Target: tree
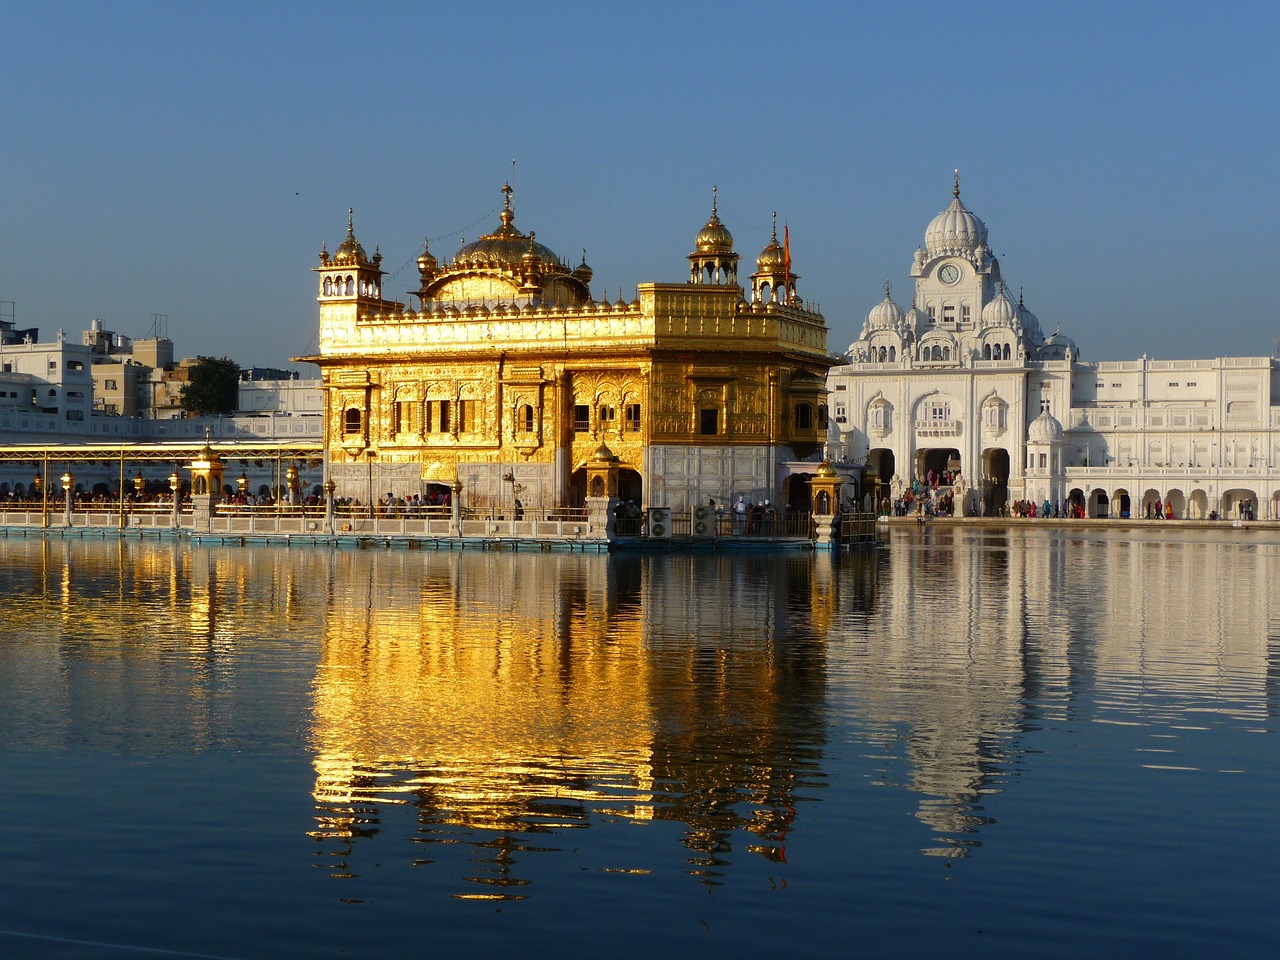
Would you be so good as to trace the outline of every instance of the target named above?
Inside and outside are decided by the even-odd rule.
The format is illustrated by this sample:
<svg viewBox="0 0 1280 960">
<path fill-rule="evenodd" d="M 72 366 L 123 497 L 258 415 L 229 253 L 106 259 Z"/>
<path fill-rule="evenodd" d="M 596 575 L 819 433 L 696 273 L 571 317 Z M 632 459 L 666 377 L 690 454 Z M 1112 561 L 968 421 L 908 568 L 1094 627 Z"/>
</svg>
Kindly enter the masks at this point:
<svg viewBox="0 0 1280 960">
<path fill-rule="evenodd" d="M 189 382 L 181 389 L 180 404 L 182 409 L 195 416 L 230 414 L 237 408 L 240 367 L 231 359 L 200 356 L 192 364 L 189 371 Z"/>
</svg>

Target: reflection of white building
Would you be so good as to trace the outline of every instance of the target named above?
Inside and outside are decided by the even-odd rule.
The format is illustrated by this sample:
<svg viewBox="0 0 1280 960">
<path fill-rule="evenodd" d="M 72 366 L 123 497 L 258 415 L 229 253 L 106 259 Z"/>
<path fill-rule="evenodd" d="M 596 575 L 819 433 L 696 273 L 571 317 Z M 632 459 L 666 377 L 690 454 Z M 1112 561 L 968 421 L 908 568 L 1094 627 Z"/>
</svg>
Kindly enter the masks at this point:
<svg viewBox="0 0 1280 960">
<path fill-rule="evenodd" d="M 889 496 L 918 479 L 959 469 L 966 491 L 964 510 L 990 512 L 1013 499 L 1081 502 L 1090 516 L 1143 516 L 1157 499 L 1172 504 L 1176 517 L 1241 516 L 1280 518 L 1280 383 L 1276 361 L 1263 357 L 1184 361 L 1081 362 L 1075 343 L 1058 332 L 1045 336 L 1036 317 L 1010 292 L 987 242 L 987 226 L 961 203 L 958 177 L 951 204 L 930 223 L 910 269 L 916 285 L 909 310 L 898 305 L 888 287 L 841 364 L 828 373 L 831 449 L 878 472 Z"/>
</svg>

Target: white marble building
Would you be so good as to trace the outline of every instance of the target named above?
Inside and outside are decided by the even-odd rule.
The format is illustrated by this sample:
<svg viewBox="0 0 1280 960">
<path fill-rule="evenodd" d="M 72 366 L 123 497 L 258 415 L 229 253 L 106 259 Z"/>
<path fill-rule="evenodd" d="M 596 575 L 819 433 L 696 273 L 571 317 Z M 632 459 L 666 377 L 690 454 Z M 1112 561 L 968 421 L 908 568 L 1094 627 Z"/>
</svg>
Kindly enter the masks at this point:
<svg viewBox="0 0 1280 960">
<path fill-rule="evenodd" d="M 1045 337 L 1037 318 L 1009 290 L 988 245 L 986 225 L 962 204 L 957 176 L 952 203 L 932 220 L 912 261 L 913 295 L 907 310 L 896 303 L 889 285 L 840 364 L 829 371 L 829 450 L 834 457 L 867 468 L 867 479 L 881 481 L 881 497 L 893 498 L 914 482 L 958 471 L 961 512 L 990 514 L 1017 500 L 1082 503 L 1087 516 L 1143 517 L 1159 502 L 1171 505 L 1176 518 L 1280 518 L 1280 362 L 1266 357 L 1179 361 L 1082 362 L 1074 342 L 1057 331 Z"/>
</svg>

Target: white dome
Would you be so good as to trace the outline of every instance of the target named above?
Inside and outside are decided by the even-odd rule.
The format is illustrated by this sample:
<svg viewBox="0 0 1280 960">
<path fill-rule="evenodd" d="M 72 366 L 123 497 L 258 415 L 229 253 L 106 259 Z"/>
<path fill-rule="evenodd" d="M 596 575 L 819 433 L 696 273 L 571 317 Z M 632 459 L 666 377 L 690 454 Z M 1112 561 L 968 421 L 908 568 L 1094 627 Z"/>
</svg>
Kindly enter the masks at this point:
<svg viewBox="0 0 1280 960">
<path fill-rule="evenodd" d="M 886 283 L 885 298 L 870 311 L 867 317 L 865 330 L 869 331 L 880 330 L 896 330 L 899 324 L 903 321 L 905 316 L 902 310 L 891 298 L 889 288 Z"/>
<path fill-rule="evenodd" d="M 1013 327 L 1017 318 L 1017 309 L 1007 296 L 1003 287 L 994 299 L 989 302 L 983 309 L 981 319 L 983 328 L 996 327 Z"/>
<path fill-rule="evenodd" d="M 925 232 L 925 250 L 930 258 L 945 255 L 954 255 L 973 259 L 981 247 L 985 249 L 987 241 L 987 229 L 984 223 L 965 207 L 959 199 L 959 189 L 957 184 L 955 195 L 951 204 L 931 221 Z"/>
<path fill-rule="evenodd" d="M 1064 434 L 1062 425 L 1046 408 L 1030 425 L 1028 431 L 1028 443 L 1061 443 Z"/>
<path fill-rule="evenodd" d="M 1022 304 L 1020 300 L 1017 310 L 1018 317 L 1024 329 L 1033 341 L 1040 341 L 1043 337 L 1042 329 L 1036 316 Z"/>
</svg>

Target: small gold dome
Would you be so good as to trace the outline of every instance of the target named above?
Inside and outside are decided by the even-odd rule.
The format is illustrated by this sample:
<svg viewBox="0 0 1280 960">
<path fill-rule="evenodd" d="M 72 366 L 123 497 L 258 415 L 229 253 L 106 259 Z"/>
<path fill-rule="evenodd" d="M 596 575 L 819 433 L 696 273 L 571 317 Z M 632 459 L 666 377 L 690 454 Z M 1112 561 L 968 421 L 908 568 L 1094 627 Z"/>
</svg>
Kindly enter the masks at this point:
<svg viewBox="0 0 1280 960">
<path fill-rule="evenodd" d="M 819 466 L 816 472 L 817 476 L 825 478 L 828 478 L 836 476 L 836 472 L 828 461 L 824 460 Z"/>
<path fill-rule="evenodd" d="M 617 461 L 618 457 L 613 454 L 606 444 L 602 443 L 596 451 L 593 457 L 594 462 L 608 463 Z"/>
<path fill-rule="evenodd" d="M 336 250 L 332 259 L 334 263 L 341 265 L 356 263 L 360 264 L 368 262 L 366 251 L 355 238 L 353 230 L 353 209 L 349 208 L 348 232 L 346 237 Z"/>
<path fill-rule="evenodd" d="M 786 265 L 786 256 L 784 248 L 779 244 L 776 234 L 776 218 L 770 242 L 762 251 L 757 260 L 757 272 L 762 274 L 784 272 Z"/>
<path fill-rule="evenodd" d="M 718 217 L 716 192 L 717 188 L 713 186 L 713 204 L 711 217 L 695 238 L 695 252 L 699 254 L 721 254 L 733 252 L 733 238 L 730 232 L 721 222 Z"/>
<path fill-rule="evenodd" d="M 417 261 L 420 273 L 425 277 L 434 275 L 438 269 L 438 262 L 429 249 L 429 239 L 424 239 L 424 244 L 423 253 L 418 257 Z"/>
</svg>

